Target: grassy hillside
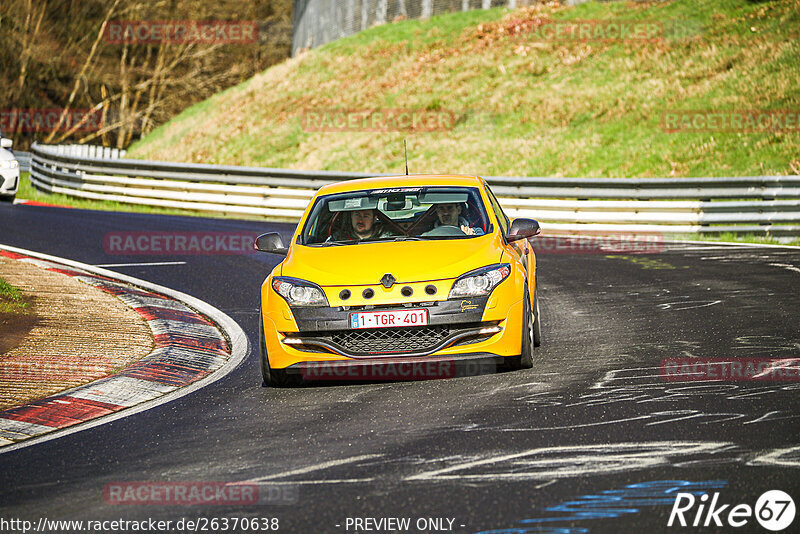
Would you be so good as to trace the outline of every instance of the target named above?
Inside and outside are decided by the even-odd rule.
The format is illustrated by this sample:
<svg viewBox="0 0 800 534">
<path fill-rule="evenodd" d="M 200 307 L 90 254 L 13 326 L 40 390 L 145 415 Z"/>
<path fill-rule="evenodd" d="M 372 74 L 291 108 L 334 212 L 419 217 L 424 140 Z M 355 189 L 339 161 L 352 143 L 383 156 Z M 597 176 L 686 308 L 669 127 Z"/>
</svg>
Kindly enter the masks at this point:
<svg viewBox="0 0 800 534">
<path fill-rule="evenodd" d="M 403 21 L 371 29 L 293 58 L 193 107 L 132 146 L 130 157 L 175 161 L 376 172 L 402 172 L 402 138 L 407 138 L 411 172 L 449 172 L 494 175 L 599 176 L 699 176 L 800 174 L 800 136 L 799 132 L 743 133 L 667 133 L 661 123 L 665 110 L 800 110 L 800 0 L 677 0 L 669 2 L 590 2 L 571 8 L 552 3 L 512 11 L 500 9 L 443 15 L 426 21 Z M 307 113 L 340 110 L 398 110 L 452 112 L 455 120 L 439 131 L 310 131 Z M 659 40 L 553 40 L 540 33 L 543 21 L 599 20 L 653 21 L 659 25 Z"/>
</svg>

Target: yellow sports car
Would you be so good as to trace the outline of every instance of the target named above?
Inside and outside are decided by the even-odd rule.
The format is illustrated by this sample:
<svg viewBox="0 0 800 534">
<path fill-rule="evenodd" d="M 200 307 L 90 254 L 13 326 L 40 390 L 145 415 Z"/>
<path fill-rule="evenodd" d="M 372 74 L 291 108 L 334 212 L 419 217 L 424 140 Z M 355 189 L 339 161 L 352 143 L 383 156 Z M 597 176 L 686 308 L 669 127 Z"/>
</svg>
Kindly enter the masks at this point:
<svg viewBox="0 0 800 534">
<path fill-rule="evenodd" d="M 532 352 L 541 340 L 535 257 L 528 239 L 539 233 L 539 223 L 530 219 L 517 219 L 511 224 L 486 182 L 480 177 L 444 175 L 408 175 L 353 180 L 324 186 L 315 195 L 303 215 L 287 249 L 277 232 L 258 236 L 255 249 L 287 256 L 268 276 L 261 287 L 261 369 L 266 386 L 295 386 L 305 378 L 321 377 L 367 379 L 381 375 L 368 375 L 359 370 L 400 363 L 417 365 L 422 372 L 436 362 L 460 363 L 475 361 L 487 361 L 516 369 L 532 367 Z"/>
</svg>

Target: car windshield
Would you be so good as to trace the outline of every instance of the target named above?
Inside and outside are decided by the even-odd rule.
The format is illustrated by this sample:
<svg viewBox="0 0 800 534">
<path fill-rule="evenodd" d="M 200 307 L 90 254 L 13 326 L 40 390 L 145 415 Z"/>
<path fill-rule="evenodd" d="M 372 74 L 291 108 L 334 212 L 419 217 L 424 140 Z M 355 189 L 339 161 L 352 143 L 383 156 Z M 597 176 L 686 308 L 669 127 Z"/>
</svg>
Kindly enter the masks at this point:
<svg viewBox="0 0 800 534">
<path fill-rule="evenodd" d="M 367 190 L 322 196 L 316 202 L 302 232 L 302 244 L 317 246 L 349 245 L 363 242 L 416 240 L 467 239 L 491 233 L 492 229 L 478 189 L 465 187 L 398 187 Z"/>
</svg>

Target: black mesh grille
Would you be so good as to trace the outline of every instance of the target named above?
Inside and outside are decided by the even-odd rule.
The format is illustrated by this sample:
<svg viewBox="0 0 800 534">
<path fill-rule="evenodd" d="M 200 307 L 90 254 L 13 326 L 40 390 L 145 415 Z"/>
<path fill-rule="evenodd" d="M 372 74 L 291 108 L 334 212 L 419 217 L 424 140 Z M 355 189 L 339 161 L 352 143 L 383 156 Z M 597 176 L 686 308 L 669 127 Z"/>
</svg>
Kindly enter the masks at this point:
<svg viewBox="0 0 800 534">
<path fill-rule="evenodd" d="M 472 336 L 467 337 L 455 342 L 452 346 L 458 346 L 472 344 L 488 339 L 495 334 L 484 334 Z"/>
<path fill-rule="evenodd" d="M 331 332 L 331 340 L 353 354 L 377 354 L 413 352 L 420 352 L 432 349 L 437 346 L 450 335 L 450 329 L 446 326 L 425 326 L 427 327 L 390 329 L 366 329 Z"/>
</svg>

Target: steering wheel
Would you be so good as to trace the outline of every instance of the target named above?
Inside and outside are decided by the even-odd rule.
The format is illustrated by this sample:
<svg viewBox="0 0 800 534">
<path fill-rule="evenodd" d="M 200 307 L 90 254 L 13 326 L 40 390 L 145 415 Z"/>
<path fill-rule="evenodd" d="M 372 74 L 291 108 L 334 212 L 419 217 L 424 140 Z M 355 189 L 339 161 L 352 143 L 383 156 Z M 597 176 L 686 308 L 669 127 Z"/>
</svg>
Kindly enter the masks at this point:
<svg viewBox="0 0 800 534">
<path fill-rule="evenodd" d="M 459 226 L 449 225 L 441 225 L 434 228 L 422 234 L 422 235 L 427 236 L 459 236 L 466 235 L 463 231 Z"/>
</svg>

